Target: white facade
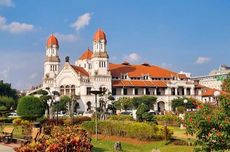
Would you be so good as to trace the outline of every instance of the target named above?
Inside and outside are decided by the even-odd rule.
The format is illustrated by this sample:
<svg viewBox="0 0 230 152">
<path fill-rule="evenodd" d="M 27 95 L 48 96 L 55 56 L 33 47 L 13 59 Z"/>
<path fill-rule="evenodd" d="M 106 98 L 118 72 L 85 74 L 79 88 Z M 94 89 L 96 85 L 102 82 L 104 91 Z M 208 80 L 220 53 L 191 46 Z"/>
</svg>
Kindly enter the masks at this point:
<svg viewBox="0 0 230 152">
<path fill-rule="evenodd" d="M 157 97 L 157 102 L 154 107 L 154 110 L 163 111 L 171 111 L 171 101 L 176 98 L 181 97 L 193 97 L 202 100 L 202 92 L 200 88 L 196 88 L 193 80 L 183 74 L 176 73 L 156 66 L 152 66 L 146 63 L 141 65 L 129 65 L 128 63 L 122 64 L 113 64 L 109 63 L 109 56 L 107 50 L 107 42 L 105 34 L 101 29 L 95 33 L 93 43 L 93 51 L 88 50 L 84 52 L 80 58 L 76 60 L 74 65 L 70 63 L 69 58 L 67 58 L 63 68 L 60 70 L 60 61 L 58 53 L 59 49 L 58 40 L 53 36 L 51 40 L 49 37 L 46 50 L 46 59 L 44 65 L 44 75 L 42 89 L 49 87 L 51 91 L 58 91 L 62 95 L 67 95 L 73 98 L 79 103 L 79 107 L 76 111 L 82 111 L 95 110 L 95 96 L 89 93 L 92 90 L 99 90 L 100 87 L 105 88 L 117 99 L 120 97 L 134 97 L 146 95 L 153 95 Z M 139 66 L 139 70 L 135 68 Z M 143 83 L 141 85 L 135 83 Z M 119 81 L 118 85 L 115 84 Z M 125 84 L 129 82 L 129 85 Z"/>
</svg>

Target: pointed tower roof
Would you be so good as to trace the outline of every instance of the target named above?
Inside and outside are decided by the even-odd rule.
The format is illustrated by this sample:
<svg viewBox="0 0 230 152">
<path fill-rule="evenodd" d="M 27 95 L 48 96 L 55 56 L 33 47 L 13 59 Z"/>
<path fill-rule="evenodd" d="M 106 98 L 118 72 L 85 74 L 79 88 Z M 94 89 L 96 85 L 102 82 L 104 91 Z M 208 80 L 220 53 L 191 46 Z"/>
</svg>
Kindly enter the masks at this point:
<svg viewBox="0 0 230 152">
<path fill-rule="evenodd" d="M 98 29 L 95 33 L 93 39 L 93 41 L 105 40 L 106 44 L 107 42 L 106 35 L 104 31 L 102 29 Z"/>
<path fill-rule="evenodd" d="M 79 60 L 90 59 L 92 58 L 93 52 L 88 48 L 81 56 L 79 59 Z"/>
<path fill-rule="evenodd" d="M 59 44 L 57 39 L 52 33 L 51 36 L 48 38 L 47 43 L 47 48 L 51 47 L 52 45 L 56 45 L 59 49 Z"/>
</svg>

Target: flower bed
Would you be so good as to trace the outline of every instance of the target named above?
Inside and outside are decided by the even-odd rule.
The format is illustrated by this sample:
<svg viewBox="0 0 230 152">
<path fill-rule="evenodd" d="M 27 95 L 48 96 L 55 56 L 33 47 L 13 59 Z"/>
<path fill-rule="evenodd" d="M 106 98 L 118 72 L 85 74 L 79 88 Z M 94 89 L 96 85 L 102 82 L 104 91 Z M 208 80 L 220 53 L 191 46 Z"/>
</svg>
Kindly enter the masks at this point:
<svg viewBox="0 0 230 152">
<path fill-rule="evenodd" d="M 27 152 L 33 151 L 46 152 L 66 152 L 64 151 L 71 152 L 75 152 L 73 151 L 80 152 L 91 152 L 92 150 L 93 145 L 91 144 L 91 140 L 88 136 L 86 131 L 81 129 L 80 128 L 75 126 L 67 127 L 57 127 L 57 126 L 53 128 L 51 132 L 51 136 L 44 136 L 37 141 L 38 142 L 33 142 L 15 149 L 16 152 L 24 152 L 29 151 Z"/>
</svg>

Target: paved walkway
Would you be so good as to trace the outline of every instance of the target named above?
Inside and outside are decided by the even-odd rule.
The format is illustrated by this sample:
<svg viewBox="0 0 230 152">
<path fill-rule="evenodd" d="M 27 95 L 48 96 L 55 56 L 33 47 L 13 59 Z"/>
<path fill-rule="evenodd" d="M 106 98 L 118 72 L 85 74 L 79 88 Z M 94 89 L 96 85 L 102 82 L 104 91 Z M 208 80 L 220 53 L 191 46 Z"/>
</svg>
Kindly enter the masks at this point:
<svg viewBox="0 0 230 152">
<path fill-rule="evenodd" d="M 14 152 L 13 148 L 19 146 L 16 144 L 6 144 L 0 143 L 0 152 Z"/>
</svg>

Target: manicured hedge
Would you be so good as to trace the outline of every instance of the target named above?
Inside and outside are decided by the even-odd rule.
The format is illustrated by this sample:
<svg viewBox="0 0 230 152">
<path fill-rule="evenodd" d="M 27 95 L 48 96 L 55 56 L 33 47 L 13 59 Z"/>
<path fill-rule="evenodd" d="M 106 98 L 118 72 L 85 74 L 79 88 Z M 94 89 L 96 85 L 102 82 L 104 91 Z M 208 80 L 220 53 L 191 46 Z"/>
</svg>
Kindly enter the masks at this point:
<svg viewBox="0 0 230 152">
<path fill-rule="evenodd" d="M 0 123 L 13 123 L 11 122 L 15 119 L 13 118 L 0 118 Z"/>
<path fill-rule="evenodd" d="M 113 120 L 126 121 L 134 121 L 133 117 L 129 115 L 112 115 L 108 117 L 108 120 Z"/>
<path fill-rule="evenodd" d="M 161 140 L 165 138 L 165 128 L 162 126 L 157 125 L 144 122 L 121 121 L 110 120 L 107 120 L 105 121 L 99 121 L 98 124 L 98 132 L 99 134 L 110 135 L 114 135 L 123 137 L 127 137 L 136 138 L 140 140 Z M 82 124 L 82 128 L 86 129 L 88 132 L 92 134 L 95 133 L 95 122 L 93 121 L 88 121 L 90 122 L 85 122 Z M 172 135 L 173 133 L 171 129 L 167 129 L 167 139 L 169 139 Z"/>
<path fill-rule="evenodd" d="M 167 125 L 175 126 L 179 126 L 180 122 L 180 118 L 176 115 L 168 114 L 166 115 L 156 115 L 155 118 L 158 124 L 163 125 L 166 123 L 167 123 Z"/>
</svg>

